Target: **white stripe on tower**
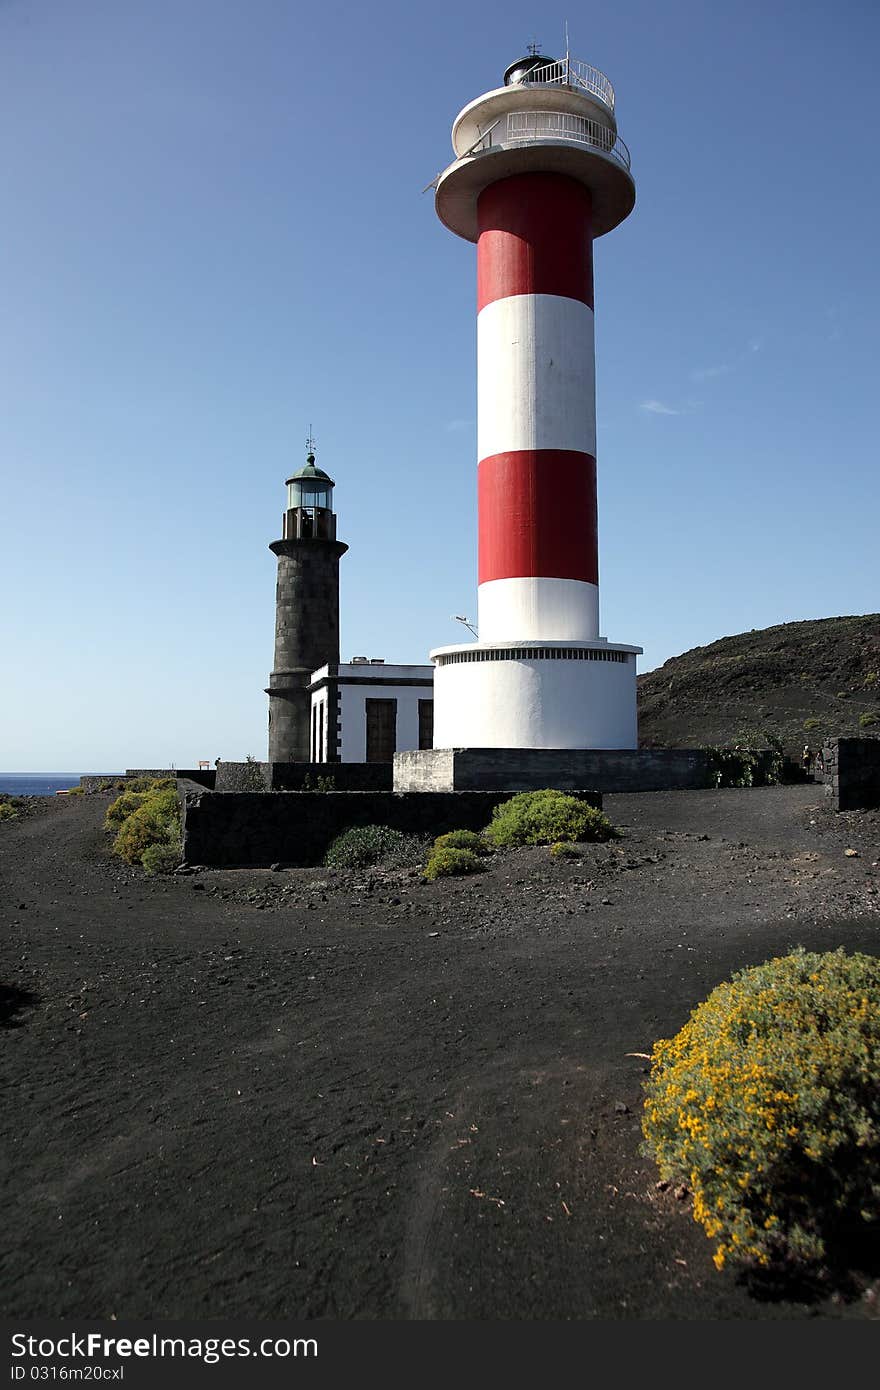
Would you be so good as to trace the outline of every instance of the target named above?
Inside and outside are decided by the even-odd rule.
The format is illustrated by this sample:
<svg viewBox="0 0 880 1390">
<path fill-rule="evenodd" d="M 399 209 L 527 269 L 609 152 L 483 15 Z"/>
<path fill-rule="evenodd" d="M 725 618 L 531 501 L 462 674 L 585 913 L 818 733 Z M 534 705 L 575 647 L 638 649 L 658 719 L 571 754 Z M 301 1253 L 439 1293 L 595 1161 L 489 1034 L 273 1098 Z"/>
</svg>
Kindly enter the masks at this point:
<svg viewBox="0 0 880 1390">
<path fill-rule="evenodd" d="M 593 309 L 576 299 L 546 294 L 521 294 L 500 299 L 483 307 L 478 316 L 478 458 L 514 451 L 552 449 L 596 454 L 594 339 Z"/>
<path fill-rule="evenodd" d="M 590 193 L 564 174 L 525 174 L 501 180 L 485 190 L 479 199 L 478 288 L 479 622 L 480 641 L 591 640 L 599 634 L 595 467 L 595 387 L 590 216 Z"/>
</svg>

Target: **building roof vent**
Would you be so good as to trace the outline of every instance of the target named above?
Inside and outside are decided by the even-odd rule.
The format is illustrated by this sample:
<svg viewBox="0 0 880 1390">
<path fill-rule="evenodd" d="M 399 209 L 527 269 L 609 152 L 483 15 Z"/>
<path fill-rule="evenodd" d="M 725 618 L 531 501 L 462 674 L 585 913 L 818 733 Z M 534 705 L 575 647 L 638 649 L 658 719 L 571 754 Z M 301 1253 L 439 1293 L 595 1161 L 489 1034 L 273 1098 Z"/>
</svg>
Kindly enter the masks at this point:
<svg viewBox="0 0 880 1390">
<path fill-rule="evenodd" d="M 370 658 L 370 664 L 384 664 L 385 658 Z"/>
<path fill-rule="evenodd" d="M 367 656 L 353 656 L 351 660 L 350 664 L 369 664 Z"/>
</svg>

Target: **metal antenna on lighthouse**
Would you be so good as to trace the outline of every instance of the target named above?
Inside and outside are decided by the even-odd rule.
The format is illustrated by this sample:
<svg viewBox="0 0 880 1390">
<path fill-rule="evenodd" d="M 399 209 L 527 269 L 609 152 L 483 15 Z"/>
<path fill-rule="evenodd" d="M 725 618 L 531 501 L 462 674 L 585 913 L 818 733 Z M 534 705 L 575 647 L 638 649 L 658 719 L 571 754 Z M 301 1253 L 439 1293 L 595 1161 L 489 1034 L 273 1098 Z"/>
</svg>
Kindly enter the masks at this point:
<svg viewBox="0 0 880 1390">
<path fill-rule="evenodd" d="M 312 426 L 310 423 L 308 436 L 306 441 L 307 451 L 307 455 L 314 455 L 315 449 L 315 440 L 313 434 Z"/>
</svg>

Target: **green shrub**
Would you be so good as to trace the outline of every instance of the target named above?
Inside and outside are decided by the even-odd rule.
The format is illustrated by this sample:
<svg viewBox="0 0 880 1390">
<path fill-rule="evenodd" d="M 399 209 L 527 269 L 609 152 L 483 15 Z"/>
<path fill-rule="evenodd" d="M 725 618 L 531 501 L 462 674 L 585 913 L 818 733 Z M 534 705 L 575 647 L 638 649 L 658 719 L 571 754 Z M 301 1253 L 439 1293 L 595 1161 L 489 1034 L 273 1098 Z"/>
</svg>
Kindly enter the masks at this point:
<svg viewBox="0 0 880 1390">
<path fill-rule="evenodd" d="M 317 775 L 315 781 L 312 780 L 311 774 L 307 772 L 303 780 L 301 788 L 302 791 L 309 791 L 328 792 L 336 790 L 336 781 L 334 775 Z"/>
<path fill-rule="evenodd" d="M 108 830 L 117 830 L 127 818 L 145 802 L 150 794 L 146 791 L 141 792 L 125 791 L 111 803 L 106 812 L 104 819 L 104 828 Z"/>
<path fill-rule="evenodd" d="M 781 781 L 784 767 L 784 755 L 781 741 L 774 735 L 765 732 L 745 736 L 754 741 L 749 747 L 744 741 L 733 747 L 703 746 L 708 759 L 707 784 L 711 788 L 749 787 L 759 785 L 776 785 Z"/>
<path fill-rule="evenodd" d="M 784 752 L 784 746 L 781 738 L 768 729 L 753 729 L 738 732 L 734 737 L 733 744 L 736 751 L 747 750 L 756 751 L 767 749 L 773 750 L 782 756 Z"/>
<path fill-rule="evenodd" d="M 66 795 L 71 796 L 81 796 L 85 795 L 85 788 L 81 785 L 77 785 L 66 790 Z"/>
<path fill-rule="evenodd" d="M 551 788 L 538 791 L 519 793 L 494 808 L 491 821 L 485 832 L 487 838 L 496 848 L 532 844 L 550 844 L 560 841 L 606 841 L 617 834 L 607 817 L 584 801 Z"/>
<path fill-rule="evenodd" d="M 141 863 L 146 873 L 151 876 L 158 874 L 171 873 L 178 867 L 182 859 L 181 843 L 178 838 L 173 841 L 151 843 L 142 852 Z"/>
<path fill-rule="evenodd" d="M 176 780 L 168 778 L 155 779 L 145 778 L 135 778 L 128 784 L 116 783 L 123 788 L 122 794 L 113 801 L 108 808 L 104 820 L 104 828 L 110 831 L 116 831 L 135 810 L 139 809 L 152 794 L 173 792 L 176 798 Z"/>
<path fill-rule="evenodd" d="M 3 799 L 0 802 L 0 821 L 5 820 L 10 820 L 18 817 L 18 810 L 15 804 L 11 800 Z"/>
<path fill-rule="evenodd" d="M 761 1265 L 787 1260 L 817 1261 L 836 1243 L 880 1218 L 880 959 L 846 952 L 810 953 L 801 950 L 740 972 L 714 990 L 674 1038 L 655 1043 L 643 1117 L 646 1151 L 654 1155 L 663 1179 L 686 1182 L 694 1197 L 693 1216 L 717 1244 L 714 1259 L 719 1269 L 728 1259 Z"/>
<path fill-rule="evenodd" d="M 368 825 L 349 828 L 334 839 L 326 851 L 323 862 L 325 866 L 348 869 L 360 869 L 376 865 L 391 868 L 414 867 L 422 861 L 428 843 L 424 838 L 381 825 Z"/>
<path fill-rule="evenodd" d="M 468 850 L 478 855 L 490 855 L 493 851 L 492 846 L 487 843 L 482 834 L 468 830 L 452 830 L 437 837 L 434 841 L 434 851 L 447 848 Z"/>
<path fill-rule="evenodd" d="M 423 877 L 430 882 L 442 876 L 466 875 L 485 871 L 486 867 L 484 857 L 468 849 L 448 846 L 432 850 L 423 872 Z"/>
<path fill-rule="evenodd" d="M 580 857 L 580 853 L 575 845 L 569 842 L 560 841 L 550 845 L 550 853 L 553 858 L 562 859 L 575 859 Z"/>
<path fill-rule="evenodd" d="M 880 715 L 872 711 L 866 711 L 859 715 L 859 725 L 863 728 L 876 724 L 880 721 Z"/>
<path fill-rule="evenodd" d="M 125 818 L 113 843 L 112 851 L 130 863 L 141 863 L 144 851 L 152 844 L 168 844 L 179 840 L 181 827 L 180 807 L 176 792 L 173 788 L 166 788 L 147 796 L 139 807 Z"/>
<path fill-rule="evenodd" d="M 820 727 L 821 721 L 817 718 L 811 717 L 803 720 L 803 726 L 804 730 L 809 731 Z"/>
<path fill-rule="evenodd" d="M 865 674 L 863 682 L 864 685 L 869 686 L 878 682 L 878 672 L 874 671 L 870 671 Z"/>
</svg>

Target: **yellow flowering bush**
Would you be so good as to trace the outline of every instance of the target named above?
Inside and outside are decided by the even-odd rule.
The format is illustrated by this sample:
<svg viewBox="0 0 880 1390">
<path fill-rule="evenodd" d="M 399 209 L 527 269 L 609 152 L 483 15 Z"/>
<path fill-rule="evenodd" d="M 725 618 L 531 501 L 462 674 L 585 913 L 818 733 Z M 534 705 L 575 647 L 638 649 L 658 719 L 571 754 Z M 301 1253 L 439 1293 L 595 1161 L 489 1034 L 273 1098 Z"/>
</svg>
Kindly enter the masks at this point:
<svg viewBox="0 0 880 1390">
<path fill-rule="evenodd" d="M 549 788 L 531 792 L 518 793 L 493 808 L 491 821 L 484 833 L 489 842 L 497 848 L 531 845 L 551 844 L 561 841 L 606 841 L 617 836 L 616 830 L 602 812 L 576 797 Z"/>
<path fill-rule="evenodd" d="M 146 801 L 151 793 L 145 791 L 140 793 L 125 791 L 112 802 L 105 813 L 104 826 L 106 830 L 117 832 L 126 819 Z"/>
<path fill-rule="evenodd" d="M 663 1179 L 686 1183 L 693 1195 L 693 1217 L 717 1244 L 713 1260 L 719 1269 L 729 1260 L 766 1266 L 779 1260 L 822 1261 L 832 1247 L 880 1219 L 880 961 L 864 954 L 798 951 L 740 972 L 714 990 L 674 1038 L 655 1043 L 642 1121 L 646 1152 L 654 1156 Z"/>
<path fill-rule="evenodd" d="M 132 864 L 141 864 L 146 850 L 152 845 L 172 845 L 180 851 L 181 815 L 179 799 L 173 786 L 164 786 L 159 782 L 156 790 L 145 794 L 123 794 L 113 805 L 105 818 L 105 827 L 113 830 L 115 822 L 110 818 L 110 811 L 120 803 L 127 802 L 131 808 L 121 821 L 112 846 L 113 852 Z"/>
</svg>

